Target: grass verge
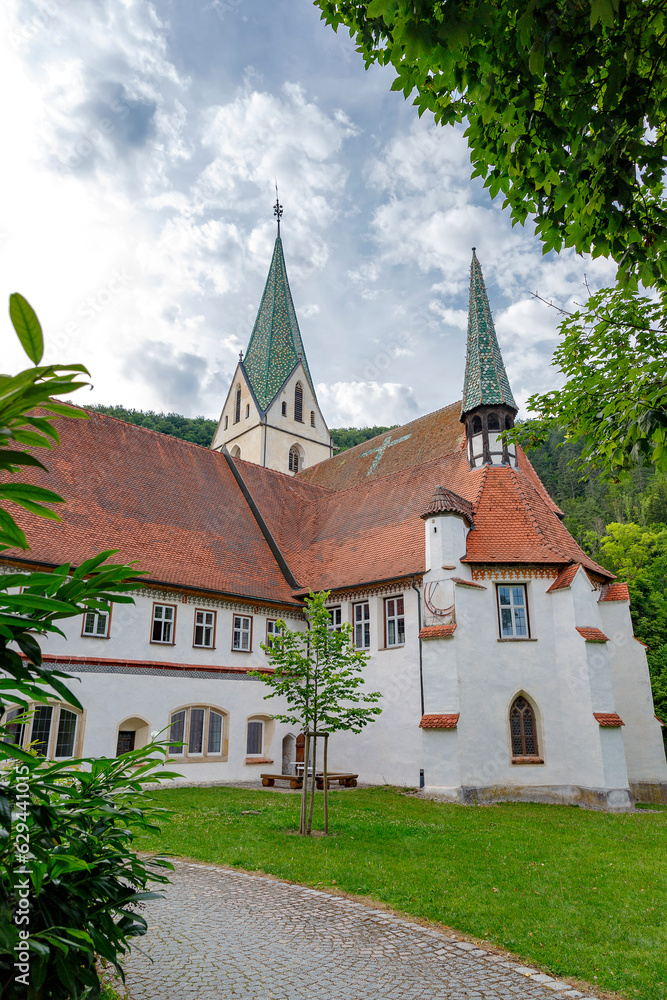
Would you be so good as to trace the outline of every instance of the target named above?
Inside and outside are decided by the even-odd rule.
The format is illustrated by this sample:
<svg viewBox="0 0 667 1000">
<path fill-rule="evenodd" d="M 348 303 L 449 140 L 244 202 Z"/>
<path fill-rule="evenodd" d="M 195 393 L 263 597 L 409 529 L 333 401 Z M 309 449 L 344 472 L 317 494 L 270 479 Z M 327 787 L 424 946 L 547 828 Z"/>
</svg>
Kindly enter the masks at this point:
<svg viewBox="0 0 667 1000">
<path fill-rule="evenodd" d="M 575 977 L 635 1000 L 667 1000 L 667 866 L 667 817 L 663 811 L 613 815 L 570 807 L 509 803 L 480 808 L 441 804 L 401 794 L 397 789 L 358 789 L 330 795 L 330 837 L 313 839 L 287 835 L 298 826 L 299 796 L 281 793 L 216 787 L 162 790 L 151 794 L 173 813 L 164 820 L 160 835 L 140 837 L 137 847 L 266 873 L 318 888 L 332 888 L 370 897 L 412 916 L 438 922 L 499 946 L 558 977 Z"/>
</svg>

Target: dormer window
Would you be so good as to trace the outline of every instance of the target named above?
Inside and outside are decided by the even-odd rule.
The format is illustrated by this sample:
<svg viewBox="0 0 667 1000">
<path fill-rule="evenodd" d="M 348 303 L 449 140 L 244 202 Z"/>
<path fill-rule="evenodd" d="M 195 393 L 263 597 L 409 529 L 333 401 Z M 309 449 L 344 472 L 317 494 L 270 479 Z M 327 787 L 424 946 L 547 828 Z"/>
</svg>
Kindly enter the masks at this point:
<svg viewBox="0 0 667 1000">
<path fill-rule="evenodd" d="M 295 387 L 294 406 L 294 419 L 298 422 L 303 422 L 303 388 L 300 382 L 297 382 Z"/>
</svg>

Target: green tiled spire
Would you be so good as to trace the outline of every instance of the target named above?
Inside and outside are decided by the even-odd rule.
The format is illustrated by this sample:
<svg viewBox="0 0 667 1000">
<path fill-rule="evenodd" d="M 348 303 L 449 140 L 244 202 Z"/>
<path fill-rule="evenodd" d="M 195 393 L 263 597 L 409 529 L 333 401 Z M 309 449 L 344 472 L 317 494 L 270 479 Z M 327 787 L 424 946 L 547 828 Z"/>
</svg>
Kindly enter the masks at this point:
<svg viewBox="0 0 667 1000">
<path fill-rule="evenodd" d="M 289 286 L 280 235 L 278 235 L 268 276 L 258 313 L 244 360 L 245 370 L 259 404 L 262 408 L 266 409 L 298 361 L 302 361 L 312 389 L 312 383 Z"/>
<path fill-rule="evenodd" d="M 518 409 L 511 390 L 498 343 L 480 264 L 473 249 L 471 268 L 466 367 L 463 394 L 462 415 L 481 405 L 505 405 L 515 411 Z"/>
</svg>

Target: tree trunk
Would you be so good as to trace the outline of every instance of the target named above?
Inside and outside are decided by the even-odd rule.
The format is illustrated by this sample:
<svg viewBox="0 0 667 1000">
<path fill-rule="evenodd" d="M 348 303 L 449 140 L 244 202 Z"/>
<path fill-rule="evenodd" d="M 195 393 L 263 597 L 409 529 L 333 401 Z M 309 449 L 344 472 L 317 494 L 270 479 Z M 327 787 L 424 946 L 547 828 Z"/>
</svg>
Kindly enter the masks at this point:
<svg viewBox="0 0 667 1000">
<path fill-rule="evenodd" d="M 305 735 L 304 756 L 304 765 L 302 785 L 301 806 L 299 834 L 305 835 L 306 831 L 307 801 L 308 779 L 309 752 L 310 744 L 310 737 L 307 731 Z"/>
<path fill-rule="evenodd" d="M 306 834 L 310 835 L 312 831 L 312 824 L 316 783 L 316 770 L 317 748 L 317 738 L 316 734 L 313 734 L 313 755 L 312 776 L 310 804 Z"/>
<path fill-rule="evenodd" d="M 328 772 L 327 766 L 328 756 L 328 732 L 324 737 L 323 777 L 324 807 L 324 831 L 325 835 L 328 835 Z"/>
</svg>

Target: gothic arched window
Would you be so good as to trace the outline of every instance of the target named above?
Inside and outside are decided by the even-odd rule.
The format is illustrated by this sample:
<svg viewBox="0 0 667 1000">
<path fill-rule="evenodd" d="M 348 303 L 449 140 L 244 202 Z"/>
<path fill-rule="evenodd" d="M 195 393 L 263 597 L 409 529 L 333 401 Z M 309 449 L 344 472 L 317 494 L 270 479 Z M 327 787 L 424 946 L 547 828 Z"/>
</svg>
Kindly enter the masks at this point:
<svg viewBox="0 0 667 1000">
<path fill-rule="evenodd" d="M 489 415 L 487 424 L 489 431 L 500 431 L 500 423 L 497 415 L 493 413 Z"/>
<path fill-rule="evenodd" d="M 300 458 L 298 448 L 294 446 L 290 449 L 289 456 L 289 469 L 291 472 L 298 473 L 300 465 Z"/>
<path fill-rule="evenodd" d="M 299 422 L 303 422 L 303 389 L 301 383 L 297 382 L 295 387 L 294 408 L 294 419 Z"/>
<path fill-rule="evenodd" d="M 472 424 L 472 431 L 473 435 L 482 433 L 482 419 L 478 416 L 474 416 Z"/>
<path fill-rule="evenodd" d="M 235 414 L 234 423 L 238 423 L 240 421 L 241 403 L 241 386 L 237 384 L 236 391 Z"/>
<path fill-rule="evenodd" d="M 538 749 L 535 714 L 531 706 L 522 695 L 515 699 L 510 711 L 510 723 L 512 746 L 512 754 L 514 758 L 521 757 L 538 757 Z"/>
</svg>

